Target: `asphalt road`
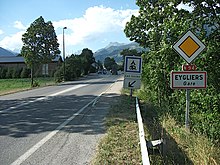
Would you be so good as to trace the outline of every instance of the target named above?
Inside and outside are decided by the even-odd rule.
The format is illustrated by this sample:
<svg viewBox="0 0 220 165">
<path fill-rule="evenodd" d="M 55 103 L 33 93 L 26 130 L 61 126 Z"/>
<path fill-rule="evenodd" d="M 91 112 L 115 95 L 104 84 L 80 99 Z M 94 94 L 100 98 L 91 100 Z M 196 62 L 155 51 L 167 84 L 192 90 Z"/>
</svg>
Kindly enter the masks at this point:
<svg viewBox="0 0 220 165">
<path fill-rule="evenodd" d="M 57 165 L 84 164 L 88 164 L 95 152 L 97 142 L 103 135 L 105 131 L 103 123 L 109 105 L 105 101 L 99 103 L 99 107 L 94 108 L 97 99 L 116 82 L 119 76 L 107 76 L 92 75 L 77 81 L 68 82 L 55 86 L 51 86 L 17 93 L 3 96 L 0 96 L 0 165 L 16 165 L 20 164 L 25 165 L 53 165 L 51 164 Z"/>
</svg>

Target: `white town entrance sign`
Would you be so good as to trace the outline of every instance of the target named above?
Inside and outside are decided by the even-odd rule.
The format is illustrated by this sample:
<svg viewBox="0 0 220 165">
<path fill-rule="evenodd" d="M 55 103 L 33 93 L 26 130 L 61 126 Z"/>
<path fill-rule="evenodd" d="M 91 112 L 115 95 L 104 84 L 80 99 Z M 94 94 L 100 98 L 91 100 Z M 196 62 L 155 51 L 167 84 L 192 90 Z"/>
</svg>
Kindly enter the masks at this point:
<svg viewBox="0 0 220 165">
<path fill-rule="evenodd" d="M 171 88 L 174 89 L 191 89 L 206 88 L 207 86 L 207 72 L 203 71 L 174 71 L 172 72 L 171 73 Z"/>
</svg>

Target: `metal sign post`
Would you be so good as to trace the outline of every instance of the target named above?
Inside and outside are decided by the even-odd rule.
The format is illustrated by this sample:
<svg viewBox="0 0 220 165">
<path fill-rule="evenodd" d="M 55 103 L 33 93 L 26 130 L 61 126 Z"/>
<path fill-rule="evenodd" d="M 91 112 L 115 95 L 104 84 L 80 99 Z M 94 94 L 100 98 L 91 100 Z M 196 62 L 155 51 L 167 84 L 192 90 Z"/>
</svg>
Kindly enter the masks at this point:
<svg viewBox="0 0 220 165">
<path fill-rule="evenodd" d="M 133 56 L 125 56 L 124 74 L 124 80 L 123 87 L 126 88 L 130 89 L 130 106 L 132 110 L 132 101 L 133 89 L 140 89 L 141 85 L 141 81 L 142 63 L 142 59 L 141 57 Z"/>
<path fill-rule="evenodd" d="M 173 45 L 173 49 L 189 64 L 187 65 L 183 65 L 183 71 L 181 72 L 171 72 L 171 88 L 174 89 L 186 89 L 186 103 L 185 122 L 185 126 L 186 130 L 190 130 L 189 112 L 190 102 L 190 89 L 201 88 L 206 88 L 207 84 L 207 73 L 203 71 L 199 72 L 196 72 L 196 65 L 191 65 L 190 63 L 205 49 L 205 45 L 199 40 L 195 34 L 190 31 L 188 31 Z"/>
<path fill-rule="evenodd" d="M 134 90 L 130 89 L 130 97 L 132 98 L 133 91 Z"/>
<path fill-rule="evenodd" d="M 190 129 L 189 113 L 190 101 L 190 89 L 186 89 L 186 105 L 185 120 L 185 127 L 188 132 Z"/>
</svg>

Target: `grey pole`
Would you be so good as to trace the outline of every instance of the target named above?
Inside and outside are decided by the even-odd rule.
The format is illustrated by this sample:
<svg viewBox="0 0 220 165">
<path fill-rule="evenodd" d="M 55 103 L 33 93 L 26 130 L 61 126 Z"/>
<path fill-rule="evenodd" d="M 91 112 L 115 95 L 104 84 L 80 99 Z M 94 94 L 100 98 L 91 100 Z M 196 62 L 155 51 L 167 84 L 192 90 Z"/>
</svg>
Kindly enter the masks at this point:
<svg viewBox="0 0 220 165">
<path fill-rule="evenodd" d="M 190 131 L 189 114 L 190 100 L 190 89 L 186 89 L 186 106 L 185 121 L 185 127 L 187 131 Z"/>
<path fill-rule="evenodd" d="M 67 27 L 63 27 L 63 60 L 64 64 L 63 75 L 64 76 L 63 79 L 65 82 L 65 44 L 64 33 L 64 29 L 67 29 Z"/>
</svg>

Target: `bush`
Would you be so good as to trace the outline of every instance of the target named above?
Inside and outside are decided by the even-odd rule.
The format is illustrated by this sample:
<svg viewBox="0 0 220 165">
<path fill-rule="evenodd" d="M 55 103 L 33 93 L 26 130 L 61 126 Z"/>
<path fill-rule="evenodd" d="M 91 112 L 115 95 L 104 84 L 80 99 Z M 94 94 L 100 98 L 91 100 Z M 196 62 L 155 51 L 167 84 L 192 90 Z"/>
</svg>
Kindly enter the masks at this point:
<svg viewBox="0 0 220 165">
<path fill-rule="evenodd" d="M 63 70 L 61 66 L 60 68 L 58 68 L 54 74 L 55 83 L 56 82 L 62 82 L 63 80 Z"/>
<path fill-rule="evenodd" d="M 22 69 L 17 68 L 13 68 L 12 74 L 12 78 L 20 78 L 21 70 Z"/>
<path fill-rule="evenodd" d="M 2 68 L 1 73 L 1 75 L 0 75 L 2 79 L 5 79 L 6 78 L 7 68 Z"/>
<path fill-rule="evenodd" d="M 22 70 L 20 74 L 20 77 L 23 78 L 28 78 L 30 74 L 30 70 L 25 67 L 23 68 L 22 69 Z"/>
<path fill-rule="evenodd" d="M 2 75 L 1 75 L 3 68 L 0 67 L 0 80 L 2 77 Z"/>
<path fill-rule="evenodd" d="M 90 73 L 96 73 L 97 71 L 95 67 L 91 65 L 90 69 Z"/>
<path fill-rule="evenodd" d="M 40 85 L 39 81 L 35 80 L 34 81 L 32 87 L 39 87 Z"/>
<path fill-rule="evenodd" d="M 13 70 L 13 68 L 8 67 L 7 69 L 6 76 L 7 80 L 8 79 L 12 78 Z"/>
</svg>

